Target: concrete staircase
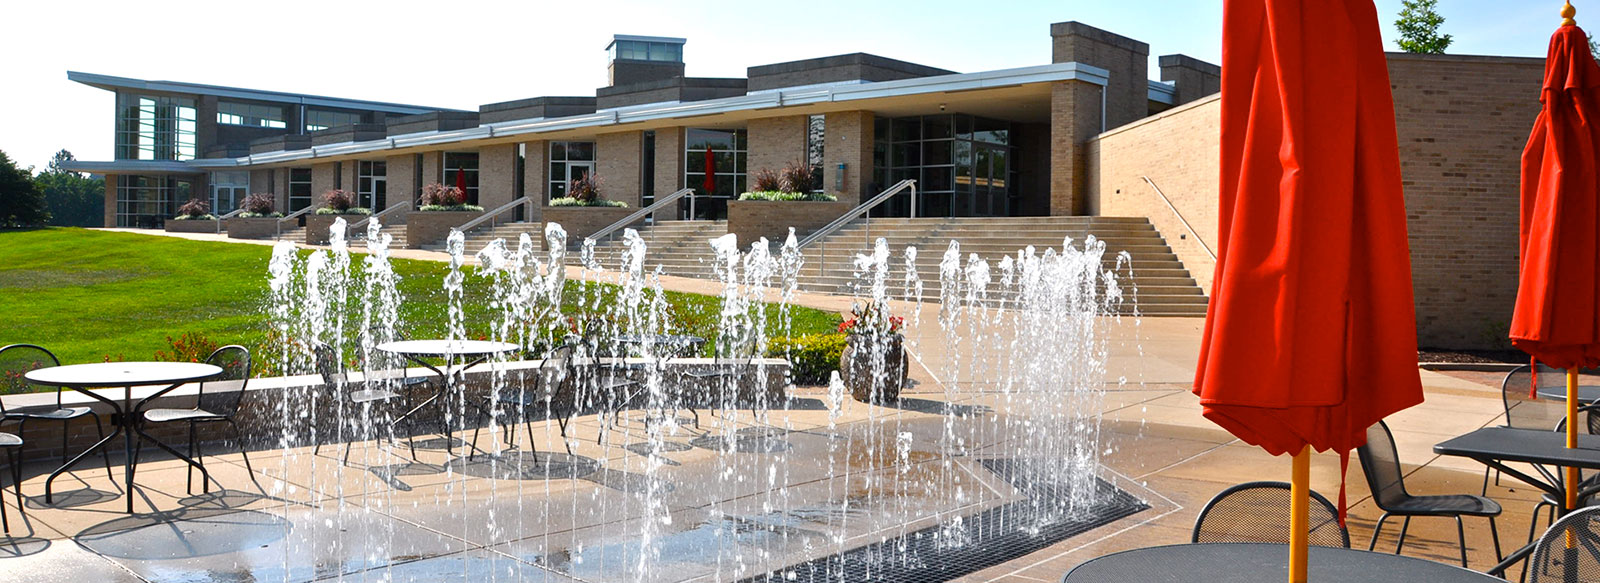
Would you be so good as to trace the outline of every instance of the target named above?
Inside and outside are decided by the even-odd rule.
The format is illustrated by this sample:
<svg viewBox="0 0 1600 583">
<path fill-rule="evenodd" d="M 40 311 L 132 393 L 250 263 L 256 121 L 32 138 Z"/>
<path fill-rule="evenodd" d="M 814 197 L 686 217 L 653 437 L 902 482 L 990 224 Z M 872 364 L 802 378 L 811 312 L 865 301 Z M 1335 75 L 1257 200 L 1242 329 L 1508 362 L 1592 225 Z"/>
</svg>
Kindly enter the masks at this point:
<svg viewBox="0 0 1600 583">
<path fill-rule="evenodd" d="M 917 269 L 924 286 L 923 299 L 937 300 L 940 295 L 938 265 L 952 240 L 959 240 L 963 264 L 972 253 L 994 263 L 1032 244 L 1041 254 L 1045 248 L 1059 248 L 1068 236 L 1078 245 L 1091 233 L 1107 245 L 1105 268 L 1115 268 L 1118 252 L 1127 251 L 1131 257 L 1131 277 L 1120 271 L 1125 294 L 1136 288 L 1139 313 L 1156 316 L 1204 316 L 1207 298 L 1155 227 L 1142 217 L 1014 217 L 1010 218 L 942 218 L 920 219 L 884 218 L 853 222 L 807 249 L 800 286 L 807 291 L 850 295 L 853 278 L 853 257 L 870 249 L 878 238 L 885 238 L 892 252 L 895 272 L 903 270 L 903 249 L 914 244 L 918 249 Z M 713 255 L 708 241 L 726 233 L 726 221 L 666 221 L 636 227 L 651 249 L 646 268 L 670 275 L 703 278 L 713 277 Z M 469 257 L 497 237 L 513 244 L 524 231 L 532 237 L 537 249 L 542 249 L 542 225 L 538 223 L 509 223 L 469 232 L 465 249 Z M 620 232 L 595 246 L 595 257 L 608 268 L 615 270 L 624 247 Z M 569 239 L 568 264 L 578 264 L 582 238 Z M 423 248 L 443 252 L 443 243 Z M 901 293 L 897 275 L 891 293 Z M 772 251 L 776 254 L 781 241 L 771 241 Z"/>
</svg>

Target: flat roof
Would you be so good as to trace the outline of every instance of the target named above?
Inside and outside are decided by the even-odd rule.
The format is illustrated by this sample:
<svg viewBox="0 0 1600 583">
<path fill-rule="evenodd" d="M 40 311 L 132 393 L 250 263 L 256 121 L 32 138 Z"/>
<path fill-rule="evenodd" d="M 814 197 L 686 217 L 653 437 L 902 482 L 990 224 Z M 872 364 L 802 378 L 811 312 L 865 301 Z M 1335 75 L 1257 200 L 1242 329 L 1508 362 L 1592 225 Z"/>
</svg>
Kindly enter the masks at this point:
<svg viewBox="0 0 1600 583">
<path fill-rule="evenodd" d="M 686 38 L 653 36 L 616 34 L 606 48 L 609 49 L 618 41 L 654 42 L 676 44 L 681 45 L 686 44 Z"/>
<path fill-rule="evenodd" d="M 110 91 L 125 90 L 137 90 L 212 96 L 326 107 L 386 112 L 410 115 L 438 111 L 466 111 L 456 109 L 322 96 L 170 81 L 137 79 L 73 71 L 67 71 L 68 80 Z"/>
</svg>

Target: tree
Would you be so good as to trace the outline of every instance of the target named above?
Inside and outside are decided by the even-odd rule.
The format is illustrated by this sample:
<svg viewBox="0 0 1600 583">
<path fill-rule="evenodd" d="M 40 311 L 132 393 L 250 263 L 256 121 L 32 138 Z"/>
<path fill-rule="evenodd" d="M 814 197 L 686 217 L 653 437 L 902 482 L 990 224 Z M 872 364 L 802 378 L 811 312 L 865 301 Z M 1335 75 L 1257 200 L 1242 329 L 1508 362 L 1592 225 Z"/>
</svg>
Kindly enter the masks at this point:
<svg viewBox="0 0 1600 583">
<path fill-rule="evenodd" d="M 1395 23 L 1400 36 L 1396 42 L 1402 50 L 1410 53 L 1443 54 L 1453 41 L 1450 34 L 1439 35 L 1439 28 L 1445 21 L 1444 17 L 1437 13 L 1436 9 L 1437 0 L 1402 0 L 1402 8 Z"/>
<path fill-rule="evenodd" d="M 15 227 L 38 226 L 47 223 L 50 217 L 43 193 L 31 178 L 31 167 L 27 169 L 21 168 L 2 151 L 0 151 L 0 227 Z"/>
<path fill-rule="evenodd" d="M 63 164 L 76 160 L 70 151 L 64 149 L 57 152 L 45 171 L 35 176 L 34 181 L 44 195 L 51 217 L 50 224 L 61 226 L 98 227 L 103 225 L 105 204 L 105 182 L 103 178 L 92 178 L 81 173 L 63 169 Z"/>
</svg>

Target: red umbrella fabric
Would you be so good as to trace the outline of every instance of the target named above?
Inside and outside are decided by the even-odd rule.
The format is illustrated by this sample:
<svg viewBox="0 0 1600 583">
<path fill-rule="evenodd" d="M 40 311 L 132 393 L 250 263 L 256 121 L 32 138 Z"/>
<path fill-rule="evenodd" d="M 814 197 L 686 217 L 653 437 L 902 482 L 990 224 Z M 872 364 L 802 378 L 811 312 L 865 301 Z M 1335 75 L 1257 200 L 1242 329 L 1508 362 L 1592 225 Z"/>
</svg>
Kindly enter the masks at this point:
<svg viewBox="0 0 1600 583">
<path fill-rule="evenodd" d="M 457 168 L 455 175 L 455 187 L 458 191 L 463 203 L 465 203 L 467 198 L 467 192 L 464 179 L 464 172 Z"/>
<path fill-rule="evenodd" d="M 1348 451 L 1364 443 L 1366 428 L 1390 414 L 1423 401 L 1416 361 L 1416 323 L 1392 97 L 1376 11 L 1371 0 L 1228 0 L 1224 7 L 1219 254 L 1194 389 L 1204 408 L 1203 415 L 1243 440 L 1276 455 L 1305 449 Z"/>
<path fill-rule="evenodd" d="M 703 188 L 708 195 L 715 193 L 715 168 L 713 152 L 711 147 L 707 146 L 705 154 Z"/>
<path fill-rule="evenodd" d="M 1600 113 L 1600 71 L 1588 49 L 1586 33 L 1574 24 L 1560 27 L 1551 38 L 1541 96 L 1542 107 L 1522 157 L 1521 207 L 1520 219 L 1521 259 L 1519 286 L 1510 333 L 1513 344 L 1547 365 L 1565 369 L 1600 366 L 1600 238 L 1595 227 L 1600 220 L 1600 178 L 1595 170 L 1600 167 L 1600 128 L 1594 124 Z"/>
</svg>

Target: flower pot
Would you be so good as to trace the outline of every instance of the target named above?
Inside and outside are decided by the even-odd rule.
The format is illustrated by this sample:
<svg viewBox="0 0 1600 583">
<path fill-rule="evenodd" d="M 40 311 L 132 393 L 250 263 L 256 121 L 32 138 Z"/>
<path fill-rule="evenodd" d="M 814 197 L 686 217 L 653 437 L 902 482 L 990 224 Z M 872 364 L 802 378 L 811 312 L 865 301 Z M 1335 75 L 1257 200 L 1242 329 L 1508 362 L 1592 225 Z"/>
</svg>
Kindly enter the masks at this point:
<svg viewBox="0 0 1600 583">
<path fill-rule="evenodd" d="M 852 334 L 847 335 L 845 348 L 842 352 L 839 371 L 841 379 L 856 400 L 871 404 L 882 404 L 898 400 L 900 392 L 906 383 L 909 367 L 908 359 L 904 349 L 904 336 L 900 334 Z"/>
<path fill-rule="evenodd" d="M 251 218 L 234 217 L 224 220 L 224 227 L 228 234 L 229 238 L 242 239 L 262 239 L 275 237 L 278 233 L 278 218 L 270 217 L 255 217 Z"/>
</svg>

